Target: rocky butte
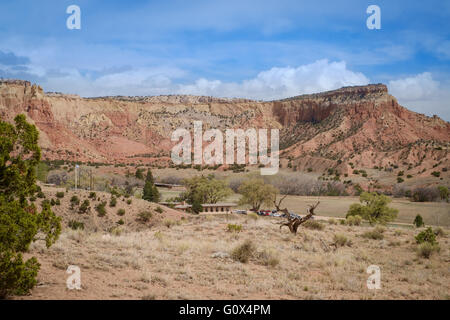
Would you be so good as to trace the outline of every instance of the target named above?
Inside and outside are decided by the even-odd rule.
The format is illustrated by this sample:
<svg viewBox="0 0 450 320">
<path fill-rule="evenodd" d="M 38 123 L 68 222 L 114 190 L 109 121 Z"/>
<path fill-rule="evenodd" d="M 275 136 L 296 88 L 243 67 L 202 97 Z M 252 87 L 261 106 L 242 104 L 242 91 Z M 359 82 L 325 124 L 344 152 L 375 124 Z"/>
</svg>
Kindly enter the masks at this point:
<svg viewBox="0 0 450 320">
<path fill-rule="evenodd" d="M 210 128 L 222 130 L 236 128 L 276 128 L 280 130 L 280 148 L 282 163 L 303 171 L 309 168 L 320 171 L 335 167 L 342 173 L 351 173 L 353 166 L 361 168 L 385 167 L 393 164 L 427 174 L 437 162 L 436 170 L 449 165 L 450 124 L 436 116 L 430 117 L 413 112 L 399 105 L 396 99 L 388 93 L 387 87 L 382 84 L 348 87 L 322 93 L 303 95 L 281 100 L 263 102 L 244 99 L 231 99 L 178 95 L 143 97 L 108 97 L 86 98 L 58 93 L 45 93 L 40 86 L 18 80 L 0 81 L 0 118 L 10 121 L 19 113 L 24 113 L 40 130 L 40 142 L 44 158 L 110 163 L 157 163 L 164 166 L 170 164 L 170 151 L 174 144 L 171 140 L 171 133 L 178 128 L 192 129 L 194 121 L 203 121 L 205 131 Z"/>
</svg>

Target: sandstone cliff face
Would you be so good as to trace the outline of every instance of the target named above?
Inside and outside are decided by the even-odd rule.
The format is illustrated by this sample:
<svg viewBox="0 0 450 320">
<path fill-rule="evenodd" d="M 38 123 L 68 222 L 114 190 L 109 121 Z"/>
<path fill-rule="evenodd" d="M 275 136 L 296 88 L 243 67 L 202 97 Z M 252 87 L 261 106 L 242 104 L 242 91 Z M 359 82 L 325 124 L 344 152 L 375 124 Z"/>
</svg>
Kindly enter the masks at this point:
<svg viewBox="0 0 450 320">
<path fill-rule="evenodd" d="M 229 128 L 279 128 L 282 156 L 291 159 L 292 163 L 300 169 L 311 168 L 321 170 L 331 167 L 338 167 L 343 173 L 351 171 L 349 163 L 359 167 L 385 166 L 391 164 L 416 167 L 418 171 L 439 161 L 443 167 L 449 165 L 450 124 L 436 117 L 429 117 L 409 111 L 398 104 L 395 98 L 388 93 L 386 86 L 381 84 L 355 87 L 348 87 L 323 93 L 304 95 L 278 101 L 262 102 L 243 99 L 224 99 L 209 97 L 183 96 L 82 98 L 78 96 L 53 93 L 44 93 L 40 87 L 25 81 L 2 81 L 0 85 L 0 117 L 10 122 L 18 113 L 24 113 L 39 129 L 44 158 L 99 162 L 147 163 L 157 161 L 167 161 L 173 144 L 170 140 L 171 133 L 178 128 L 192 129 L 194 119 L 203 121 L 204 129 L 215 128 L 222 130 Z"/>
</svg>

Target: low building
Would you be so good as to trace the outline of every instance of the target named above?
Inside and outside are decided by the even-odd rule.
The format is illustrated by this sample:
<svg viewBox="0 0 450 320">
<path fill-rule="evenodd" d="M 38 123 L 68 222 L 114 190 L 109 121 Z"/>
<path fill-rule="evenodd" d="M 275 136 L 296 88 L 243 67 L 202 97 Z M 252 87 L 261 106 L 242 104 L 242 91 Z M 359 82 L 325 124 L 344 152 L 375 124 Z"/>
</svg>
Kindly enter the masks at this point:
<svg viewBox="0 0 450 320">
<path fill-rule="evenodd" d="M 203 210 L 201 213 L 216 213 L 220 212 L 227 213 L 231 213 L 232 209 L 236 207 L 238 205 L 234 203 L 216 203 L 214 204 L 202 204 Z"/>
<path fill-rule="evenodd" d="M 165 188 L 173 190 L 183 191 L 185 190 L 185 186 L 176 184 L 171 184 L 155 182 L 154 185 L 161 188 Z"/>
<path fill-rule="evenodd" d="M 203 211 L 199 213 L 201 214 L 220 213 L 231 213 L 232 211 L 237 205 L 236 203 L 215 203 L 213 204 L 202 204 Z M 171 203 L 175 206 L 172 208 L 179 210 L 187 212 L 191 209 L 192 205 L 184 203 Z M 167 205 L 169 204 L 165 202 L 161 202 L 161 204 Z"/>
</svg>

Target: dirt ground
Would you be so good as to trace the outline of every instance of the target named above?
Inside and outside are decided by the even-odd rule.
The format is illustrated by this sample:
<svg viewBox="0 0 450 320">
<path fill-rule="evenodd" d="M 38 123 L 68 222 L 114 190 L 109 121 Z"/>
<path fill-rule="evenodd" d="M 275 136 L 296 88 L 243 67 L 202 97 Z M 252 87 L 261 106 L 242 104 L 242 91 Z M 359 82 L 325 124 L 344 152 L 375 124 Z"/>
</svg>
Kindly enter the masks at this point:
<svg viewBox="0 0 450 320">
<path fill-rule="evenodd" d="M 321 222 L 323 230 L 316 230 L 300 227 L 298 235 L 293 235 L 285 228 L 280 230 L 278 224 L 280 218 L 266 217 L 253 218 L 249 216 L 232 214 L 228 216 L 189 216 L 172 223 L 155 223 L 140 231 L 126 230 L 113 234 L 103 231 L 72 230 L 66 227 L 59 240 L 48 250 L 42 242 L 33 243 L 29 255 L 35 255 L 42 265 L 38 277 L 38 284 L 31 295 L 14 299 L 450 299 L 450 250 L 448 234 L 438 237 L 441 250 L 427 259 L 418 256 L 414 237 L 420 230 L 391 227 L 385 228 L 382 240 L 374 240 L 361 236 L 373 227 L 336 225 L 333 220 Z M 250 239 L 254 246 L 250 260 L 244 264 L 232 258 L 233 249 Z M 77 265 L 81 271 L 81 290 L 68 290 L 65 282 L 69 276 L 66 272 L 69 265 Z M 369 276 L 367 269 L 372 264 L 381 268 L 381 290 L 368 289 L 366 283 Z M 242 225 L 242 232 L 228 232 L 227 224 Z M 335 248 L 331 245 L 337 237 L 344 238 L 346 243 Z"/>
</svg>

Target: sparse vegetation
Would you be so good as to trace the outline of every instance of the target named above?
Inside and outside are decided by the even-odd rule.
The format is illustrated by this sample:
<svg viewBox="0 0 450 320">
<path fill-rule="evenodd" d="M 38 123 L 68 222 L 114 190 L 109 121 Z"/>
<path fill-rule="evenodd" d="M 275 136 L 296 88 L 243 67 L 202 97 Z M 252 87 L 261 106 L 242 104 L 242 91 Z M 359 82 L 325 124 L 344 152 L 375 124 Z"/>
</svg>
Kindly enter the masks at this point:
<svg viewBox="0 0 450 320">
<path fill-rule="evenodd" d="M 427 259 L 429 259 L 432 254 L 434 253 L 438 253 L 440 250 L 440 248 L 438 244 L 434 244 L 427 242 L 422 242 L 424 243 L 420 243 L 417 248 L 417 252 L 418 256 Z"/>
<path fill-rule="evenodd" d="M 75 195 L 71 197 L 70 202 L 72 206 L 77 205 L 81 204 L 80 203 L 80 198 L 79 200 L 78 196 Z"/>
<path fill-rule="evenodd" d="M 104 201 L 100 203 L 95 207 L 95 208 L 97 212 L 99 217 L 104 217 L 106 214 L 106 202 Z"/>
<path fill-rule="evenodd" d="M 336 247 L 342 247 L 348 244 L 349 242 L 349 241 L 345 235 L 339 234 L 335 234 L 334 236 L 333 243 L 334 243 Z"/>
<path fill-rule="evenodd" d="M 109 204 L 110 207 L 115 207 L 117 203 L 117 198 L 115 196 L 111 196 Z"/>
<path fill-rule="evenodd" d="M 242 230 L 242 225 L 234 224 L 228 224 L 227 227 L 227 231 L 230 232 L 241 232 Z"/>
<path fill-rule="evenodd" d="M 308 220 L 302 225 L 306 228 L 314 230 L 322 230 L 324 229 L 324 225 L 318 221 L 312 220 Z"/>
<path fill-rule="evenodd" d="M 153 216 L 151 212 L 149 211 L 143 211 L 138 214 L 138 221 L 145 223 L 149 221 L 152 217 Z"/>
<path fill-rule="evenodd" d="M 71 228 L 73 230 L 79 230 L 77 229 L 84 230 L 84 223 L 82 222 L 77 221 L 73 220 L 71 220 L 70 222 L 69 220 L 68 227 Z"/>
<path fill-rule="evenodd" d="M 90 204 L 89 200 L 85 199 L 87 200 L 84 200 L 83 202 L 79 208 L 79 213 L 84 214 L 82 213 L 86 213 L 89 209 Z"/>
<path fill-rule="evenodd" d="M 384 230 L 384 229 L 378 226 L 373 229 L 373 230 L 365 232 L 362 236 L 365 238 L 366 238 L 374 240 L 380 240 L 384 239 L 384 234 L 383 236 Z"/>
<path fill-rule="evenodd" d="M 362 220 L 361 216 L 357 215 L 353 215 L 355 216 L 348 216 L 345 221 L 346 221 L 346 224 L 350 226 L 360 226 L 362 222 Z"/>
<path fill-rule="evenodd" d="M 437 244 L 436 237 L 436 236 L 431 227 L 428 227 L 427 229 L 421 232 L 415 237 L 416 243 L 420 244 L 426 242 L 427 242 L 433 245 Z"/>
<path fill-rule="evenodd" d="M 247 263 L 251 257 L 252 258 L 255 254 L 256 252 L 256 248 L 255 246 L 251 240 L 246 240 L 245 242 L 238 246 L 234 248 L 231 254 L 231 256 L 233 259 L 242 263 Z"/>
</svg>

